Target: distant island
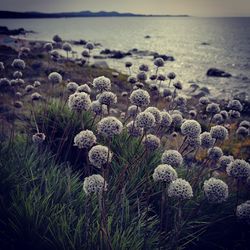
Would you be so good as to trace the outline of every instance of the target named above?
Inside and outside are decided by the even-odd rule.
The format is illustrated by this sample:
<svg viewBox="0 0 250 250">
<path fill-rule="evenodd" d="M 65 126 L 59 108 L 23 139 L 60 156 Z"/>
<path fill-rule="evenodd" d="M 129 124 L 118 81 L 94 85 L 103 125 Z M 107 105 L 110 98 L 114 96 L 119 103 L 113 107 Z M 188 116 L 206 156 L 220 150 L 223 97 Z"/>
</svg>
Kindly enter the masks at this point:
<svg viewBox="0 0 250 250">
<path fill-rule="evenodd" d="M 10 19 L 19 18 L 66 18 L 87 17 L 190 17 L 187 15 L 146 15 L 142 14 L 124 13 L 114 12 L 116 11 L 108 12 L 104 11 L 96 12 L 87 11 L 73 12 L 68 12 L 52 13 L 32 12 L 24 12 L 4 11 L 0 11 L 0 17 L 1 19 L 6 18 Z"/>
</svg>

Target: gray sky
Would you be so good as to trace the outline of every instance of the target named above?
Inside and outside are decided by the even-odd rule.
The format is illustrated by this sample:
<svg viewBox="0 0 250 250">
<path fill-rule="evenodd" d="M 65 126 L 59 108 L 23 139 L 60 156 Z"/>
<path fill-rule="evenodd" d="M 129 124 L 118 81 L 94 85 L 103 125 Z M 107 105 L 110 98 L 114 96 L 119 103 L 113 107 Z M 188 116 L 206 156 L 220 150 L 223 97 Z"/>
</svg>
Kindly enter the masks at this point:
<svg viewBox="0 0 250 250">
<path fill-rule="evenodd" d="M 110 11 L 129 12 L 147 14 L 186 14 L 198 16 L 250 16 L 250 0 L 0 0 L 0 9 L 4 10 L 25 11 L 57 12 L 66 11 L 78 11 L 85 10 L 98 11 L 103 10 Z"/>
</svg>

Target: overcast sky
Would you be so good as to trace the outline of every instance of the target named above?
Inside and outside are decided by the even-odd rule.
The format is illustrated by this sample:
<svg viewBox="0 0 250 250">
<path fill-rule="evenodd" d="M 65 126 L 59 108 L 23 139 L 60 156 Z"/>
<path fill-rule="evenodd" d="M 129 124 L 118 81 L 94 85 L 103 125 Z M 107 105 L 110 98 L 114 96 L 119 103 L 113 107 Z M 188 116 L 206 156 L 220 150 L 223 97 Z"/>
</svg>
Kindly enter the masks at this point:
<svg viewBox="0 0 250 250">
<path fill-rule="evenodd" d="M 198 16 L 250 16 L 250 0 L 0 0 L 0 9 L 4 10 L 23 11 L 61 12 L 62 11 L 78 11 L 85 10 L 98 11 L 103 10 L 110 11 L 129 12 L 147 14 L 186 14 Z"/>
</svg>

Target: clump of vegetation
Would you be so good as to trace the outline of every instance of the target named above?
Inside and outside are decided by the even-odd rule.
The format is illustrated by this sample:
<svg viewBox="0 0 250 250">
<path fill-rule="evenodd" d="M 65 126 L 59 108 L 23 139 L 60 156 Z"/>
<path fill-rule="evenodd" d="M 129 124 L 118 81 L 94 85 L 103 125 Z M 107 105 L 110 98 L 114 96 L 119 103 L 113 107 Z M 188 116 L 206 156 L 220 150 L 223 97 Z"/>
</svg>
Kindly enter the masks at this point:
<svg viewBox="0 0 250 250">
<path fill-rule="evenodd" d="M 154 62 L 154 69 L 151 75 L 149 66 L 144 64 L 139 67 L 139 73 L 132 75 L 132 62 L 125 63 L 130 75 L 127 80 L 114 78 L 107 74 L 103 76 L 92 76 L 91 81 L 83 84 L 75 80 L 64 80 L 68 70 L 62 66 L 71 64 L 79 68 L 79 60 L 70 57 L 71 46 L 55 36 L 54 43 L 45 44 L 43 48 L 49 64 L 53 64 L 53 68 L 63 69 L 63 74 L 56 69 L 48 73 L 45 79 L 38 79 L 32 84 L 26 84 L 22 77 L 22 73 L 30 63 L 20 58 L 13 60 L 14 79 L 1 78 L 0 85 L 4 100 L 9 101 L 10 110 L 1 114 L 3 119 L 2 130 L 6 135 L 1 141 L 0 184 L 1 205 L 0 222 L 1 233 L 0 244 L 3 249 L 109 249 L 158 249 L 213 248 L 218 246 L 226 248 L 246 246 L 249 234 L 248 225 L 250 221 L 249 194 L 250 165 L 247 161 L 248 152 L 240 150 L 249 148 L 249 121 L 239 118 L 244 108 L 239 100 L 231 100 L 227 103 L 216 103 L 205 97 L 198 99 L 195 111 L 189 107 L 187 97 L 181 94 L 183 87 L 173 72 L 163 75 L 160 71 L 164 69 L 164 61 L 158 58 Z M 90 53 L 94 48 L 93 43 L 87 43 L 83 54 L 85 71 L 89 66 Z M 55 48 L 61 48 L 66 51 L 67 59 L 62 58 Z M 29 50 L 21 50 L 29 54 Z"/>
</svg>

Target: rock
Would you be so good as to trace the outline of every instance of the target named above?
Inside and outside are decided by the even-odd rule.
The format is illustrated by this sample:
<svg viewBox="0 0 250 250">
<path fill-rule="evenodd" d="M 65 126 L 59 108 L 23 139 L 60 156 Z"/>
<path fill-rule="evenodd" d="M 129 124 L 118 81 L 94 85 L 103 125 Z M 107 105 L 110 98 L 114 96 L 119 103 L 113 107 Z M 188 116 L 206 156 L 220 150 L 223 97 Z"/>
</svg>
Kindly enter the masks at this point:
<svg viewBox="0 0 250 250">
<path fill-rule="evenodd" d="M 100 62 L 96 62 L 92 64 L 92 67 L 95 68 L 108 68 L 108 65 L 106 61 L 98 61 Z"/>
<path fill-rule="evenodd" d="M 81 39 L 78 41 L 73 41 L 73 44 L 76 45 L 86 45 L 87 43 L 85 40 Z"/>
<path fill-rule="evenodd" d="M 199 45 L 205 46 L 209 46 L 211 44 L 207 42 L 203 42 Z"/>
<path fill-rule="evenodd" d="M 206 72 L 208 73 L 206 73 L 208 77 L 223 77 L 228 78 L 232 76 L 231 74 L 219 69 L 215 68 L 211 68 Z"/>
<path fill-rule="evenodd" d="M 96 59 L 107 59 L 107 56 L 98 55 L 94 55 L 93 58 Z"/>
<path fill-rule="evenodd" d="M 105 55 L 110 54 L 113 52 L 109 49 L 105 49 L 101 51 L 100 54 L 107 54 Z"/>
<path fill-rule="evenodd" d="M 175 61 L 175 60 L 173 56 L 170 56 L 168 55 L 155 53 L 153 56 L 155 60 L 157 58 L 161 58 L 165 61 Z"/>
<path fill-rule="evenodd" d="M 111 56 L 109 57 L 112 58 L 117 59 L 121 59 L 127 56 L 129 56 L 133 55 L 129 52 L 115 51 L 111 51 L 113 52 Z"/>
<path fill-rule="evenodd" d="M 7 28 L 9 27 L 4 26 L 0 26 L 0 34 L 3 35 L 25 35 L 27 33 L 33 33 L 33 31 L 28 31 L 23 28 L 15 29 L 11 30 Z"/>
</svg>

